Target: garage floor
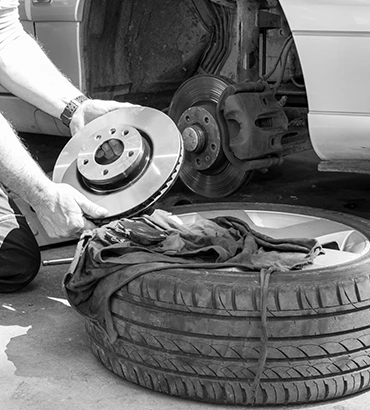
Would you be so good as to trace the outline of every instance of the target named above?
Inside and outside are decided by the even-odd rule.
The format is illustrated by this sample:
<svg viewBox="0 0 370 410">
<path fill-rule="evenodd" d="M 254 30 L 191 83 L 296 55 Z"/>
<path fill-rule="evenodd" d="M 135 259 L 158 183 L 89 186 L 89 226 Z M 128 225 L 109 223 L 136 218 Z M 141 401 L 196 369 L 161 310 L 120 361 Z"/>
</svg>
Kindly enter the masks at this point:
<svg viewBox="0 0 370 410">
<path fill-rule="evenodd" d="M 141 410 L 200 410 L 225 409 L 226 407 L 186 401 L 151 392 L 128 383 L 108 371 L 97 361 L 88 348 L 82 318 L 67 304 L 62 291 L 61 282 L 67 266 L 42 267 L 36 280 L 22 292 L 0 296 L 0 408 L 5 410 L 93 410 L 118 409 Z M 325 174 L 317 172 L 318 159 L 313 151 L 287 157 L 283 165 L 264 174 L 257 174 L 249 185 L 226 201 L 264 202 L 311 206 L 349 213 L 370 219 L 370 175 L 329 173 Z M 47 172 L 52 170 L 55 159 L 66 141 L 62 138 L 39 136 L 24 136 L 29 148 Z M 370 407 L 370 392 L 347 400 L 319 405 L 292 407 L 288 409 L 363 410 Z M 195 203 L 208 201 L 191 193 L 179 181 L 158 206 L 163 208 L 188 201 Z M 74 245 L 69 244 L 43 250 L 42 255 L 44 260 L 74 256 Z"/>
</svg>

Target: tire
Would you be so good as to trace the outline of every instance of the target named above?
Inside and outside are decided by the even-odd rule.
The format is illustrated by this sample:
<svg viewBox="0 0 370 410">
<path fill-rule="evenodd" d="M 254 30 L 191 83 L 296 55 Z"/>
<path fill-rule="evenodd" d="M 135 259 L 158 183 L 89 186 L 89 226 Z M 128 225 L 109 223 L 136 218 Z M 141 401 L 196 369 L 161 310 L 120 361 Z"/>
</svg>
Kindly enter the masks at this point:
<svg viewBox="0 0 370 410">
<path fill-rule="evenodd" d="M 301 271 L 275 272 L 271 277 L 268 290 L 267 318 L 268 334 L 268 353 L 255 398 L 252 389 L 261 351 L 260 277 L 258 272 L 243 273 L 237 272 L 176 269 L 148 274 L 134 281 L 114 294 L 111 306 L 114 322 L 119 334 L 117 341 L 112 345 L 93 322 L 87 321 L 86 326 L 93 353 L 108 369 L 127 380 L 152 390 L 187 399 L 221 404 L 271 406 L 276 405 L 310 403 L 340 398 L 370 389 L 370 253 L 369 249 L 354 261 L 328 267 Z M 252 209 L 313 216 L 342 223 L 370 239 L 370 222 L 353 216 L 313 208 L 264 204 L 227 204 L 207 204 L 207 211 L 218 210 Z M 204 205 L 177 207 L 174 212 L 179 214 L 204 210 Z"/>
</svg>

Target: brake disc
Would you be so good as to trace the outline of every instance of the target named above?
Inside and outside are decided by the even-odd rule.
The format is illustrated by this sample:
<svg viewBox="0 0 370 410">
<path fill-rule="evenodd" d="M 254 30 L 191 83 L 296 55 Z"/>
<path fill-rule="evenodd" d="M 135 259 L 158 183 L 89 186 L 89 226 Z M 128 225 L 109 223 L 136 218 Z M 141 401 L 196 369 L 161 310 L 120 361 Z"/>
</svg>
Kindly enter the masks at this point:
<svg viewBox="0 0 370 410">
<path fill-rule="evenodd" d="M 188 80 L 178 89 L 173 98 L 169 110 L 169 115 L 177 125 L 182 135 L 184 142 L 184 162 L 180 171 L 180 178 L 190 189 L 200 195 L 211 198 L 226 197 L 234 192 L 251 178 L 253 172 L 245 172 L 234 166 L 226 157 L 222 148 L 222 141 L 224 137 L 221 132 L 221 128 L 217 122 L 216 109 L 222 93 L 229 83 L 223 79 L 212 75 L 199 75 Z"/>
<path fill-rule="evenodd" d="M 66 145 L 57 159 L 53 174 L 53 182 L 66 183 L 74 187 L 92 201 L 108 210 L 107 218 L 112 219 L 116 217 L 130 217 L 139 213 L 151 206 L 163 195 L 168 191 L 175 181 L 181 167 L 183 146 L 181 135 L 173 121 L 165 114 L 155 109 L 147 107 L 131 107 L 112 111 L 94 120 L 81 129 Z M 102 149 L 108 145 L 117 147 L 118 154 L 106 158 Z"/>
</svg>

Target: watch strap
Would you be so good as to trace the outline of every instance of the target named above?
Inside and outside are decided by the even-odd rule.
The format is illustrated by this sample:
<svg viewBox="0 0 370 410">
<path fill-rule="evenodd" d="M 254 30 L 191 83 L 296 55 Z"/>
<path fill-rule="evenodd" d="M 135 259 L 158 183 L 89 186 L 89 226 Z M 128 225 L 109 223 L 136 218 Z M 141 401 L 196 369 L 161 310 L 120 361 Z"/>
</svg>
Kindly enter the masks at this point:
<svg viewBox="0 0 370 410">
<path fill-rule="evenodd" d="M 81 95 L 73 99 L 68 103 L 60 116 L 61 121 L 62 120 L 63 124 L 69 127 L 73 115 L 77 109 L 77 108 L 85 101 L 89 99 L 85 95 Z"/>
</svg>

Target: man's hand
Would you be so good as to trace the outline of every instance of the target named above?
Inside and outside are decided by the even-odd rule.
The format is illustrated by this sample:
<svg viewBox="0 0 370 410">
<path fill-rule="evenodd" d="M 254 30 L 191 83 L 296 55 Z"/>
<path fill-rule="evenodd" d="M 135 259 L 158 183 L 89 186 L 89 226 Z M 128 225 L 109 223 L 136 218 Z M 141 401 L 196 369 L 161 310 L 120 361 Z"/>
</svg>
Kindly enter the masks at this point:
<svg viewBox="0 0 370 410">
<path fill-rule="evenodd" d="M 84 195 L 68 184 L 59 184 L 51 183 L 45 195 L 45 200 L 37 204 L 32 205 L 43 227 L 51 238 L 60 237 L 78 237 L 85 229 L 92 229 L 96 226 L 92 221 L 86 218 L 104 218 L 107 214 L 106 210 L 87 199 Z"/>
<path fill-rule="evenodd" d="M 132 104 L 123 102 L 119 102 L 112 100 L 108 101 L 104 100 L 92 99 L 83 102 L 73 115 L 70 125 L 71 134 L 74 135 L 82 128 L 87 124 L 100 116 L 112 111 L 119 109 L 130 107 L 139 107 L 139 105 Z"/>
</svg>

